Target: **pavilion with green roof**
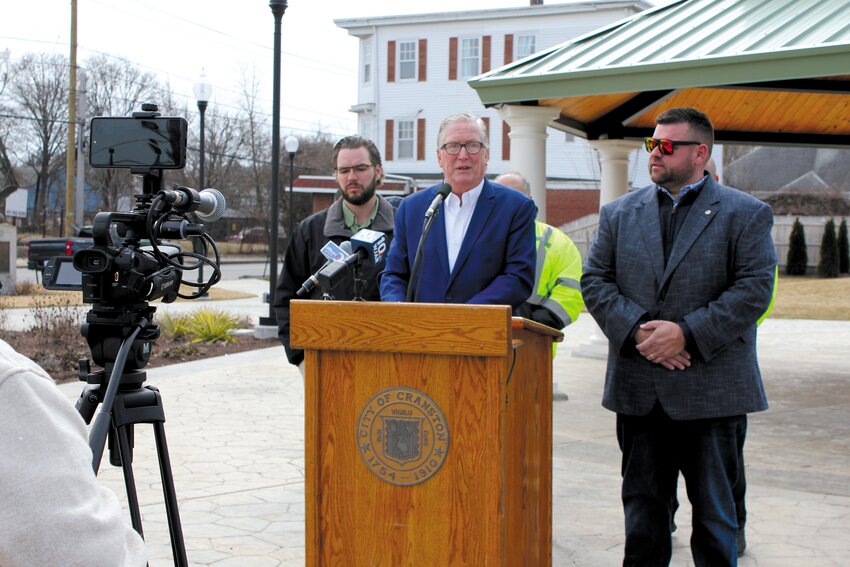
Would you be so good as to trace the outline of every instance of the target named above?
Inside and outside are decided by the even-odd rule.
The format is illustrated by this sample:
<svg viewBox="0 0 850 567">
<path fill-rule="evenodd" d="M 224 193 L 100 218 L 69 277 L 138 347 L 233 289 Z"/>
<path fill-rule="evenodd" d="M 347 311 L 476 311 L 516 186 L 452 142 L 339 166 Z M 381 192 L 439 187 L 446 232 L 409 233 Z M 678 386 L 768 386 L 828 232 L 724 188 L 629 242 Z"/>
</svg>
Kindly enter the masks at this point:
<svg viewBox="0 0 850 567">
<path fill-rule="evenodd" d="M 670 107 L 693 106 L 708 114 L 714 124 L 718 143 L 781 144 L 850 147 L 850 3 L 846 0 L 676 0 L 476 77 L 468 82 L 486 107 L 495 107 L 510 125 L 512 168 L 527 174 L 541 218 L 545 218 L 545 143 L 547 126 L 586 138 L 598 151 L 602 167 L 600 206 L 627 192 L 628 155 L 654 130 L 654 117 Z"/>
</svg>

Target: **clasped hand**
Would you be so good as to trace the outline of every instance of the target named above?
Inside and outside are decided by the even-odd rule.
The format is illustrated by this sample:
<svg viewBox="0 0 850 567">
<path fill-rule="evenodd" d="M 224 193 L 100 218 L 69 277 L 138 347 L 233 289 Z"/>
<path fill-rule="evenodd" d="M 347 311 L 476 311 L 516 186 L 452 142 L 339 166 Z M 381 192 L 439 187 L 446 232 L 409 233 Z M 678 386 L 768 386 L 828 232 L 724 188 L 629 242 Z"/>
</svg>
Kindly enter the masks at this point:
<svg viewBox="0 0 850 567">
<path fill-rule="evenodd" d="M 654 320 L 645 323 L 640 326 L 635 336 L 637 349 L 639 353 L 651 362 L 662 365 L 669 370 L 684 370 L 691 365 L 690 355 L 685 349 L 685 338 L 681 327 L 672 321 Z"/>
</svg>

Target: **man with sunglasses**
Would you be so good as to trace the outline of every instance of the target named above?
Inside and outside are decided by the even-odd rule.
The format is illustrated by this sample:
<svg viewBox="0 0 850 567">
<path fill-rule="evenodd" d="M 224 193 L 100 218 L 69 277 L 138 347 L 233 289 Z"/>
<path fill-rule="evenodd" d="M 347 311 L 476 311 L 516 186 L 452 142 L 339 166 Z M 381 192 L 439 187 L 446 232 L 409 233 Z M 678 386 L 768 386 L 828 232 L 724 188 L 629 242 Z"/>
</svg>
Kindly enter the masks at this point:
<svg viewBox="0 0 850 567">
<path fill-rule="evenodd" d="M 405 198 L 397 212 L 395 238 L 389 250 L 386 269 L 381 277 L 381 300 L 386 301 L 405 301 L 410 294 L 413 301 L 437 303 L 497 304 L 518 307 L 531 295 L 534 276 L 536 205 L 522 194 L 485 179 L 488 157 L 487 132 L 483 122 L 470 114 L 455 114 L 444 119 L 438 131 L 437 160 L 452 191 L 440 205 L 439 212 L 423 244 L 423 259 L 414 283 L 410 281 L 412 267 L 423 230 L 423 220 L 437 193 L 439 184 Z"/>
<path fill-rule="evenodd" d="M 277 287 L 274 307 L 278 326 L 278 336 L 284 347 L 289 361 L 300 368 L 304 358 L 304 351 L 290 348 L 290 303 L 303 283 L 323 266 L 327 260 L 320 250 L 330 241 L 338 245 L 348 240 L 358 231 L 365 228 L 384 233 L 389 246 L 393 236 L 395 208 L 375 191 L 384 179 L 380 152 L 372 141 L 357 135 L 341 138 L 333 148 L 332 162 L 341 197 L 328 208 L 308 217 L 299 223 L 289 243 Z M 382 260 L 377 265 L 366 261 L 361 266 L 364 283 L 361 292 L 362 299 L 375 301 L 379 300 L 377 279 L 386 262 Z M 354 278 L 349 278 L 334 288 L 333 295 L 336 300 L 350 300 L 354 298 Z M 304 299 L 321 299 L 323 290 L 316 285 Z"/>
<path fill-rule="evenodd" d="M 756 325 L 771 301 L 776 261 L 775 247 L 771 238 L 772 214 L 769 207 L 746 193 L 718 184 L 705 170 L 715 137 L 709 118 L 694 108 L 673 108 L 657 116 L 654 136 L 645 140 L 652 185 L 628 194 L 601 208 L 598 233 L 590 251 L 582 280 L 582 292 L 587 308 L 610 341 L 603 406 L 617 414 L 617 437 L 622 453 L 622 493 L 626 533 L 624 565 L 668 565 L 671 557 L 671 500 L 676 490 L 676 471 L 682 472 L 693 511 L 692 556 L 697 567 L 737 565 L 737 524 L 733 488 L 737 478 L 740 442 L 746 429 L 746 414 L 768 409 L 756 354 Z"/>
</svg>

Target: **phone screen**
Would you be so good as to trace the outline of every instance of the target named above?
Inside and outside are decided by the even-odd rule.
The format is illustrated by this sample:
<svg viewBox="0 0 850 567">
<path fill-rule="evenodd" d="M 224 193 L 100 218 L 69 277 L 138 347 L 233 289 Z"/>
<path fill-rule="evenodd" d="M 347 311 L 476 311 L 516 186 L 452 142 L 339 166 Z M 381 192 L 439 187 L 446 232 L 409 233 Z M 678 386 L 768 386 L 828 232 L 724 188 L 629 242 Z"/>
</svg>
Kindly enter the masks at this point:
<svg viewBox="0 0 850 567">
<path fill-rule="evenodd" d="M 134 118 L 130 117 L 99 117 L 91 119 L 90 156 L 89 161 L 92 167 L 123 168 L 179 169 L 185 167 L 187 122 L 184 118 L 176 117 Z"/>
</svg>

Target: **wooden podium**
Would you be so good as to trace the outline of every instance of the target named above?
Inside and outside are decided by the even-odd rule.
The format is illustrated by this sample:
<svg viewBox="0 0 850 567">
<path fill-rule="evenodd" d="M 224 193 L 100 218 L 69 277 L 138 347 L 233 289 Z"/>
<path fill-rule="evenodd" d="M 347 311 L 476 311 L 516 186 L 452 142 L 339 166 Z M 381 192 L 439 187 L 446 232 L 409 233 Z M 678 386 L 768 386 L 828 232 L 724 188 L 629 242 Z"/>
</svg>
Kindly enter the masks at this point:
<svg viewBox="0 0 850 567">
<path fill-rule="evenodd" d="M 305 432 L 306 562 L 308 566 L 551 566 L 552 342 L 562 340 L 561 332 L 521 318 L 512 318 L 508 306 L 316 301 L 292 301 L 291 345 L 305 350 Z"/>
</svg>

